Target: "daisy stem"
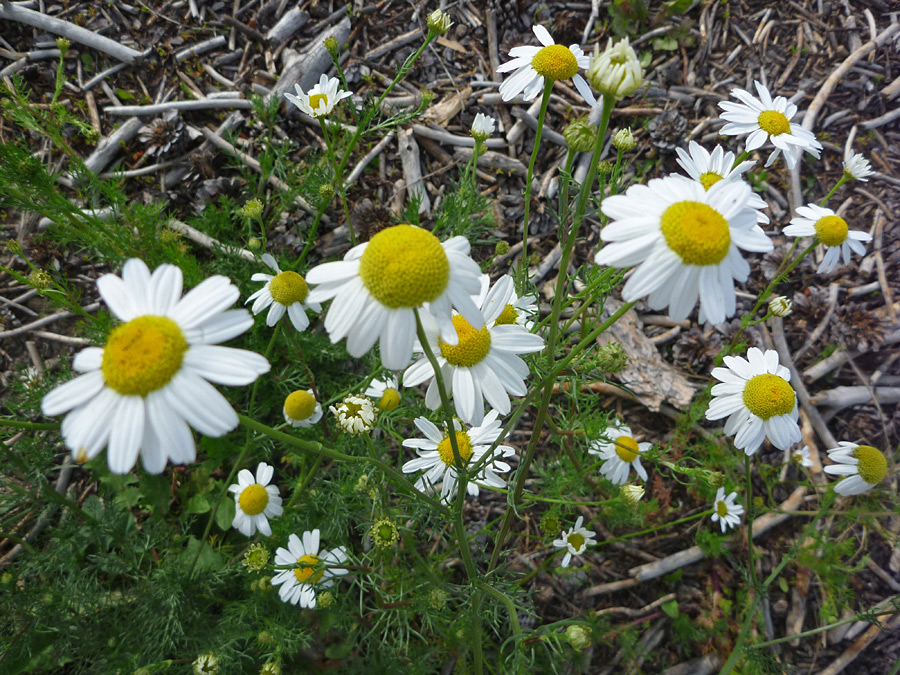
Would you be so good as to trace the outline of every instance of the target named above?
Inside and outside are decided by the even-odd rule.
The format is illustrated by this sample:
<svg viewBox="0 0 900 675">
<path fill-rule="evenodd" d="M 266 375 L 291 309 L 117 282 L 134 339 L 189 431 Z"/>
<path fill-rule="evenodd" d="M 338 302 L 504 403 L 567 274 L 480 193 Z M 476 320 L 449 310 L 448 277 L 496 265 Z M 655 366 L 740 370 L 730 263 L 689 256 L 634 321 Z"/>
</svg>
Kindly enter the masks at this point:
<svg viewBox="0 0 900 675">
<path fill-rule="evenodd" d="M 345 191 L 342 171 L 343 169 L 343 162 L 339 165 L 336 160 L 333 147 L 333 140 L 328 130 L 326 122 L 324 117 L 318 117 L 325 141 L 327 158 L 332 167 L 334 172 L 333 181 L 334 186 L 342 205 L 348 230 L 349 238 L 352 246 L 357 244 L 353 227 L 350 218 L 350 214 Z"/>
<path fill-rule="evenodd" d="M 894 615 L 900 613 L 900 610 L 884 608 L 860 612 L 855 615 L 842 620 L 799 633 L 754 644 L 752 648 L 757 649 L 807 637 L 828 631 L 838 626 L 862 620 L 869 621 L 874 616 Z M 892 673 L 897 673 L 896 668 Z"/>
<path fill-rule="evenodd" d="M 647 534 L 708 516 L 714 514 L 714 509 L 709 509 L 699 513 L 669 522 L 653 527 L 619 536 L 611 539 L 605 540 L 596 544 L 597 547 L 607 545 L 627 539 Z"/>
<path fill-rule="evenodd" d="M 560 188 L 558 220 L 559 226 L 559 236 L 562 237 L 564 223 L 568 220 L 569 212 L 569 191 L 572 180 L 572 170 L 576 153 L 573 149 L 569 148 L 567 154 L 565 163 L 565 167 L 560 173 Z"/>
<path fill-rule="evenodd" d="M 841 178 L 839 180 L 825 197 L 820 201 L 819 206 L 824 207 L 827 202 L 834 194 L 843 184 L 849 180 L 846 174 L 842 174 Z"/>
<path fill-rule="evenodd" d="M 9 427 L 26 429 L 38 431 L 39 430 L 47 430 L 56 431 L 60 429 L 60 423 L 42 423 L 30 422 L 22 420 L 0 419 L 0 427 Z"/>
<path fill-rule="evenodd" d="M 751 152 L 746 150 L 740 154 L 735 160 L 732 167 L 732 171 L 736 168 L 750 156 Z"/>
<path fill-rule="evenodd" d="M 284 512 L 288 512 L 296 503 L 298 500 L 300 495 L 303 494 L 322 462 L 323 455 L 319 454 L 315 459 L 307 474 L 296 488 L 290 499 L 284 508 Z"/>
<path fill-rule="evenodd" d="M 472 186 L 477 190 L 477 160 L 482 150 L 483 142 L 480 138 L 476 137 L 471 162 L 470 171 L 471 175 L 470 178 Z"/>
<path fill-rule="evenodd" d="M 600 121 L 591 160 L 585 181 L 581 188 L 574 217 L 573 231 L 577 232 L 586 210 L 589 197 L 593 190 L 593 184 L 596 177 L 601 154 L 611 114 L 616 102 L 614 97 L 604 95 Z M 560 270 L 566 269 L 560 266 Z"/>
<path fill-rule="evenodd" d="M 534 168 L 538 154 L 550 96 L 554 81 L 549 78 L 545 78 L 545 83 L 530 161 L 527 172 L 524 199 L 523 234 L 523 246 L 517 269 L 517 289 L 520 294 L 524 294 L 526 290 L 527 274 L 527 243 L 529 227 L 530 203 Z"/>
<path fill-rule="evenodd" d="M 751 582 L 751 587 L 756 591 L 758 583 L 755 566 L 755 558 L 753 540 L 753 508 L 752 485 L 752 472 L 751 457 L 745 453 L 744 455 L 745 463 L 746 485 L 747 519 L 747 537 L 749 568 L 749 575 Z"/>
</svg>

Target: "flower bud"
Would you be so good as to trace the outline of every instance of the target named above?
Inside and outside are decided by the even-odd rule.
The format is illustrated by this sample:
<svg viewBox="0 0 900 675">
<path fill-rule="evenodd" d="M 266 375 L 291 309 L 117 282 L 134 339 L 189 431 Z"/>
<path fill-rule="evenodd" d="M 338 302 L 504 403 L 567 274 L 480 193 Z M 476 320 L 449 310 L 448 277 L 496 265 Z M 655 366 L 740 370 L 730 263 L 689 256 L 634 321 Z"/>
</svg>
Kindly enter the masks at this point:
<svg viewBox="0 0 900 675">
<path fill-rule="evenodd" d="M 319 593 L 317 597 L 317 605 L 319 609 L 326 609 L 334 604 L 335 600 L 334 595 L 329 591 L 324 591 Z"/>
<path fill-rule="evenodd" d="M 52 277 L 46 272 L 42 270 L 33 270 L 29 275 L 28 280 L 29 284 L 37 291 L 44 291 L 52 285 Z"/>
<path fill-rule="evenodd" d="M 449 14 L 444 12 L 439 9 L 437 9 L 427 16 L 426 22 L 429 32 L 439 35 L 446 34 L 452 24 Z"/>
<path fill-rule="evenodd" d="M 630 128 L 626 128 L 618 131 L 614 136 L 612 142 L 613 146 L 618 150 L 625 152 L 635 149 L 636 141 Z"/>
<path fill-rule="evenodd" d="M 247 245 L 249 250 L 254 251 L 254 252 L 260 250 L 262 246 L 262 242 L 259 238 L 255 237 L 251 237 L 248 241 Z"/>
<path fill-rule="evenodd" d="M 255 543 L 245 552 L 242 563 L 248 571 L 255 572 L 261 571 L 266 568 L 270 557 L 270 553 L 266 547 L 259 543 Z"/>
<path fill-rule="evenodd" d="M 330 36 L 325 39 L 324 44 L 327 51 L 334 57 L 336 57 L 339 49 L 339 45 L 335 37 Z"/>
<path fill-rule="evenodd" d="M 598 162 L 597 168 L 597 172 L 598 176 L 603 176 L 612 173 L 614 166 L 613 162 L 606 160 L 602 160 Z"/>
<path fill-rule="evenodd" d="M 501 256 L 506 254 L 510 251 L 510 246 L 508 242 L 504 240 L 498 240 L 495 246 L 495 255 Z"/>
<path fill-rule="evenodd" d="M 583 650 L 591 645 L 591 636 L 590 632 L 586 627 L 579 625 L 569 625 L 567 628 L 565 633 L 566 639 L 573 648 L 579 651 Z"/>
<path fill-rule="evenodd" d="M 335 191 L 333 185 L 329 183 L 324 183 L 319 188 L 319 195 L 321 200 L 325 203 L 329 202 L 333 199 Z"/>
<path fill-rule="evenodd" d="M 771 314 L 777 317 L 786 317 L 791 313 L 792 305 L 792 301 L 788 298 L 784 296 L 773 296 L 768 303 L 769 310 Z"/>
<path fill-rule="evenodd" d="M 376 548 L 385 549 L 394 546 L 399 539 L 399 532 L 397 526 L 392 521 L 387 518 L 381 518 L 375 522 L 370 531 L 370 535 Z"/>
<path fill-rule="evenodd" d="M 587 117 L 583 116 L 570 123 L 565 129 L 563 133 L 564 138 L 569 148 L 574 151 L 581 152 L 589 152 L 593 149 L 595 142 L 596 131 L 590 124 Z"/>
<path fill-rule="evenodd" d="M 58 37 L 56 40 L 56 44 L 62 55 L 64 57 L 70 47 L 70 42 L 67 38 L 63 37 Z"/>
<path fill-rule="evenodd" d="M 617 342 L 609 342 L 599 347 L 595 359 L 598 368 L 603 371 L 609 373 L 616 373 L 622 370 L 628 364 L 628 356 L 621 344 Z"/>
<path fill-rule="evenodd" d="M 280 666 L 275 662 L 267 662 L 261 667 L 260 671 L 260 675 L 281 675 L 282 672 Z"/>
<path fill-rule="evenodd" d="M 643 69 L 638 58 L 633 49 L 629 44 L 628 37 L 615 43 L 610 39 L 604 52 L 600 54 L 599 45 L 595 45 L 594 53 L 590 60 L 587 72 L 587 78 L 595 90 L 601 94 L 619 100 L 629 95 L 643 84 Z"/>
<path fill-rule="evenodd" d="M 217 657 L 211 653 L 198 656 L 193 663 L 193 671 L 194 675 L 216 675 L 219 670 L 219 665 Z"/>
<path fill-rule="evenodd" d="M 255 198 L 248 201 L 242 208 L 242 215 L 247 218 L 255 220 L 260 218 L 263 211 L 263 203 L 258 199 Z"/>
<path fill-rule="evenodd" d="M 552 537 L 556 537 L 562 529 L 560 521 L 557 515 L 551 512 L 547 512 L 542 517 L 539 524 L 541 531 L 545 536 Z"/>
<path fill-rule="evenodd" d="M 623 485 L 621 489 L 621 495 L 625 502 L 631 506 L 636 506 L 645 494 L 645 490 L 642 486 L 633 484 Z"/>
</svg>

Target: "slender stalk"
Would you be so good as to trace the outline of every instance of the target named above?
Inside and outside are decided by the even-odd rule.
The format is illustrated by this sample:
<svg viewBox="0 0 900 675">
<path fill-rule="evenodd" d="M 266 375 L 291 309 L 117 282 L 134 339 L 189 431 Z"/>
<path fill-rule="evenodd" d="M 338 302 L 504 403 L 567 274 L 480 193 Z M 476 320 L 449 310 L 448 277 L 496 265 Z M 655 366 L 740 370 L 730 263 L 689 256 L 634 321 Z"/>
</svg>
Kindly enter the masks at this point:
<svg viewBox="0 0 900 675">
<path fill-rule="evenodd" d="M 752 469 L 750 456 L 745 453 L 746 494 L 747 510 L 747 540 L 748 550 L 749 572 L 751 583 L 751 587 L 756 591 L 758 582 L 756 575 L 753 539 L 753 507 L 752 484 Z"/>
<path fill-rule="evenodd" d="M 892 608 L 871 612 L 862 612 L 848 618 L 796 634 L 787 636 L 758 643 L 752 645 L 752 649 L 757 649 L 794 640 L 800 639 L 828 631 L 835 627 L 856 621 L 865 620 L 871 615 L 877 616 L 892 615 L 900 613 L 900 610 Z"/>
<path fill-rule="evenodd" d="M 0 427 L 5 427 L 20 428 L 38 431 L 38 430 L 58 431 L 62 425 L 59 423 L 44 423 L 30 422 L 22 420 L 0 419 Z"/>
<path fill-rule="evenodd" d="M 350 218 L 349 208 L 344 187 L 344 183 L 342 170 L 343 164 L 339 165 L 335 158 L 333 138 L 328 130 L 324 116 L 319 118 L 320 125 L 325 141 L 327 158 L 332 167 L 334 173 L 333 180 L 334 188 L 341 202 L 347 224 L 350 242 L 354 247 L 356 244 L 355 233 Z"/>
<path fill-rule="evenodd" d="M 842 174 L 841 178 L 839 180 L 824 198 L 820 201 L 819 206 L 824 207 L 827 202 L 835 193 L 838 189 L 842 185 L 850 180 L 846 174 Z"/>
</svg>

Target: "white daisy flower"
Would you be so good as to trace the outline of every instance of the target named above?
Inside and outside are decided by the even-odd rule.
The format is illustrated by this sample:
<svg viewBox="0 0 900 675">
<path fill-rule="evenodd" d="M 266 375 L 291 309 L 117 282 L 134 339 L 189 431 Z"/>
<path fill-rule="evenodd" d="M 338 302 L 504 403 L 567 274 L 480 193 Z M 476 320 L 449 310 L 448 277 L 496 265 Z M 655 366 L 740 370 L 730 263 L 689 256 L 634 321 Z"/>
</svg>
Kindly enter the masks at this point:
<svg viewBox="0 0 900 675">
<path fill-rule="evenodd" d="M 255 481 L 253 475 L 248 469 L 242 469 L 238 475 L 238 483 L 229 486 L 228 491 L 234 493 L 236 511 L 232 526 L 249 538 L 258 530 L 265 536 L 271 536 L 272 532 L 268 520 L 269 519 L 283 514 L 282 500 L 277 487 L 269 484 L 274 474 L 273 467 L 261 462 L 257 468 Z"/>
<path fill-rule="evenodd" d="M 750 456 L 756 452 L 766 437 L 777 448 L 785 450 L 802 439 L 798 423 L 798 411 L 796 394 L 789 383 L 791 375 L 789 369 L 780 365 L 777 352 L 769 349 L 765 353 L 753 346 L 747 353 L 747 359 L 736 356 L 725 356 L 724 361 L 727 367 L 717 367 L 712 370 L 712 376 L 721 381 L 712 388 L 713 398 L 706 413 L 707 420 L 717 420 L 728 416 L 723 432 L 727 435 L 734 435 L 734 445 Z"/>
<path fill-rule="evenodd" d="M 612 221 L 602 229 L 601 238 L 607 243 L 595 256 L 596 264 L 627 267 L 641 263 L 625 284 L 622 294 L 626 301 L 634 301 L 644 296 L 652 309 L 659 310 L 668 307 L 670 316 L 678 321 L 687 318 L 700 297 L 700 322 L 721 323 L 736 312 L 734 281 L 746 281 L 751 268 L 739 251 L 767 252 L 773 249 L 772 241 L 757 224 L 757 212 L 752 205 L 752 190 L 742 181 L 719 181 L 706 190 L 701 184 L 680 175 L 650 180 L 648 185 L 631 185 L 625 194 L 608 197 L 602 201 L 601 209 Z"/>
<path fill-rule="evenodd" d="M 491 288 L 490 275 L 484 273 L 481 278 L 481 292 L 473 298 L 484 314 L 489 313 L 494 314 L 493 306 L 500 305 L 502 309 L 497 317 L 493 322 L 493 325 L 507 325 L 516 324 L 531 332 L 534 325 L 533 319 L 538 311 L 537 299 L 535 295 L 530 294 L 519 297 L 515 290 L 514 284 L 505 282 L 501 285 L 495 287 L 495 291 L 491 295 L 489 304 L 485 304 Z"/>
<path fill-rule="evenodd" d="M 282 271 L 272 255 L 267 253 L 262 256 L 262 261 L 275 272 L 275 276 L 259 272 L 251 276 L 252 281 L 266 281 L 265 285 L 250 296 L 245 304 L 253 302 L 251 310 L 255 316 L 267 308 L 270 308 L 266 318 L 266 325 L 273 328 L 286 312 L 296 330 L 302 333 L 310 324 L 305 311 L 311 310 L 317 313 L 321 312 L 321 306 L 314 302 L 307 302 L 309 289 L 305 279 L 298 273 L 291 271 Z"/>
<path fill-rule="evenodd" d="M 545 77 L 554 80 L 565 80 L 572 79 L 578 92 L 589 102 L 594 98 L 586 81 L 577 71 L 588 66 L 589 59 L 577 44 L 573 44 L 568 47 L 556 44 L 544 26 L 534 24 L 533 32 L 544 47 L 524 46 L 515 47 L 508 53 L 513 59 L 503 64 L 497 69 L 498 73 L 516 71 L 500 85 L 499 90 L 503 101 L 511 101 L 521 92 L 525 101 L 531 101 L 544 91 Z"/>
<path fill-rule="evenodd" d="M 727 529 L 737 527 L 741 521 L 741 516 L 744 512 L 744 507 L 736 502 L 737 492 L 731 492 L 726 498 L 724 488 L 719 487 L 714 501 L 712 518 L 713 522 L 719 522 L 723 534 Z"/>
<path fill-rule="evenodd" d="M 408 439 L 403 441 L 402 446 L 416 449 L 418 457 L 405 463 L 402 467 L 404 474 L 423 470 L 427 471 L 416 482 L 415 487 L 421 491 L 434 488 L 437 484 L 441 483 L 441 499 L 449 501 L 455 497 L 458 472 L 449 435 L 445 433 L 424 417 L 414 419 L 415 426 L 425 435 L 425 439 Z M 497 411 L 492 410 L 485 417 L 480 426 L 472 427 L 466 433 L 458 421 L 454 419 L 455 435 L 459 455 L 465 466 L 479 462 L 502 433 L 502 426 Z M 466 492 L 472 496 L 479 496 L 479 483 L 494 487 L 503 488 L 507 484 L 496 474 L 509 472 L 512 467 L 501 459 L 515 455 L 515 449 L 505 445 L 497 445 L 491 458 L 476 476 L 470 476 Z"/>
<path fill-rule="evenodd" d="M 265 358 L 253 352 L 217 345 L 244 333 L 254 322 L 247 310 L 227 310 L 240 296 L 239 289 L 223 276 L 212 276 L 182 297 L 183 272 L 175 265 L 160 265 L 152 274 L 142 260 L 132 259 L 124 264 L 122 278 L 108 273 L 97 280 L 98 291 L 115 317 L 125 323 L 112 330 L 104 347 L 89 347 L 76 355 L 72 369 L 85 374 L 52 390 L 42 401 L 42 413 L 51 416 L 69 412 L 61 426 L 61 434 L 79 462 L 92 458 L 108 445 L 108 466 L 113 473 L 124 474 L 133 467 L 140 452 L 145 470 L 160 474 L 169 459 L 179 465 L 195 461 L 196 451 L 190 425 L 209 437 L 219 437 L 238 426 L 238 417 L 225 398 L 210 383 L 232 386 L 249 384 L 271 367 Z"/>
<path fill-rule="evenodd" d="M 749 135 L 746 141 L 746 150 L 751 151 L 760 147 L 769 139 L 776 148 L 769 157 L 765 166 L 769 167 L 783 150 L 788 168 L 793 170 L 804 150 L 819 159 L 822 147 L 813 133 L 790 121 L 797 112 L 797 107 L 780 95 L 773 100 L 767 88 L 755 80 L 754 84 L 761 99 L 758 99 L 744 89 L 733 89 L 731 95 L 739 99 L 741 103 L 723 101 L 718 104 L 724 111 L 720 117 L 728 122 L 721 130 L 721 134 L 737 136 Z"/>
<path fill-rule="evenodd" d="M 638 476 L 645 481 L 649 478 L 641 463 L 639 455 L 647 452 L 651 448 L 651 443 L 647 442 L 638 443 L 634 438 L 630 428 L 623 423 L 613 423 L 603 432 L 608 441 L 595 440 L 590 443 L 588 450 L 589 454 L 597 455 L 605 461 L 600 472 L 615 485 L 623 485 L 627 482 L 629 475 L 629 468 L 633 467 Z"/>
<path fill-rule="evenodd" d="M 344 398 L 338 406 L 330 406 L 329 409 L 337 418 L 339 426 L 347 433 L 354 435 L 370 432 L 374 425 L 376 415 L 374 405 L 369 399 L 353 395 Z"/>
<path fill-rule="evenodd" d="M 316 118 L 327 116 L 331 113 L 338 102 L 352 95 L 351 92 L 339 89 L 340 85 L 339 79 L 335 77 L 329 78 L 323 73 L 320 77 L 319 82 L 312 87 L 308 93 L 304 93 L 299 84 L 295 84 L 295 94 L 285 93 L 285 97 L 302 111 L 311 117 Z"/>
<path fill-rule="evenodd" d="M 529 374 L 529 368 L 518 355 L 540 351 L 544 345 L 543 339 L 515 324 L 495 325 L 505 309 L 513 281 L 509 276 L 503 276 L 485 296 L 482 309 L 486 322 L 477 329 L 461 314 L 451 317 L 459 340 L 454 344 L 448 344 L 438 333 L 438 327 L 427 315 L 423 316 L 424 332 L 440 366 L 448 394 L 453 396 L 456 412 L 463 421 L 472 424 L 480 424 L 484 415 L 484 400 L 501 414 L 508 414 L 511 408 L 509 395 L 522 396 L 526 394 L 525 380 Z M 431 378 L 426 394 L 425 403 L 430 409 L 436 410 L 441 403 L 431 363 L 424 355 L 404 372 L 403 381 L 405 387 L 416 386 Z M 416 351 L 423 352 L 421 345 L 416 344 Z"/>
<path fill-rule="evenodd" d="M 847 222 L 830 209 L 812 203 L 795 209 L 798 216 L 792 219 L 790 225 L 784 228 L 783 233 L 788 236 L 799 237 L 815 236 L 827 248 L 816 273 L 831 273 L 837 266 L 842 258 L 844 266 L 850 263 L 850 251 L 864 257 L 866 250 L 862 242 L 872 241 L 872 236 L 864 231 L 849 230 Z"/>
<path fill-rule="evenodd" d="M 689 142 L 689 152 L 681 148 L 675 149 L 678 156 L 677 162 L 693 180 L 700 182 L 707 191 L 713 185 L 723 180 L 742 181 L 742 175 L 748 171 L 756 164 L 752 161 L 745 161 L 734 167 L 735 157 L 733 152 L 725 152 L 721 146 L 717 145 L 711 154 L 694 140 Z M 757 222 L 764 224 L 769 223 L 769 218 L 760 211 L 769 205 L 757 194 L 751 190 L 749 205 L 757 211 Z"/>
<path fill-rule="evenodd" d="M 814 466 L 810 456 L 810 452 L 808 446 L 804 445 L 804 446 L 795 448 L 789 455 L 789 461 L 799 466 L 808 468 Z"/>
<path fill-rule="evenodd" d="M 587 547 L 595 544 L 595 533 L 583 527 L 583 517 L 579 516 L 573 528 L 562 532 L 560 538 L 552 542 L 555 548 L 566 549 L 566 552 L 561 563 L 561 567 L 568 567 L 573 556 L 579 556 L 583 554 Z"/>
<path fill-rule="evenodd" d="M 399 405 L 401 398 L 398 387 L 399 387 L 396 377 L 392 375 L 388 375 L 380 379 L 375 379 L 365 391 L 365 395 L 375 399 L 380 410 L 387 412 L 395 410 Z"/>
<path fill-rule="evenodd" d="M 848 148 L 845 154 L 843 162 L 844 174 L 853 179 L 865 182 L 868 182 L 868 177 L 875 173 L 865 156 L 860 153 L 856 153 Z"/>
<path fill-rule="evenodd" d="M 217 657 L 212 653 L 208 653 L 197 656 L 192 665 L 192 671 L 194 675 L 216 675 L 219 671 L 219 663 Z"/>
<path fill-rule="evenodd" d="M 845 476 L 835 486 L 835 491 L 839 494 L 845 496 L 857 495 L 869 490 L 883 481 L 887 474 L 887 462 L 883 452 L 871 446 L 859 445 L 851 442 L 841 441 L 838 448 L 828 450 L 828 456 L 835 464 L 824 467 L 825 472 L 834 475 Z"/>
<path fill-rule="evenodd" d="M 476 115 L 471 127 L 471 135 L 477 140 L 484 141 L 494 133 L 496 119 L 479 112 Z"/>
<path fill-rule="evenodd" d="M 291 534 L 287 548 L 280 547 L 276 550 L 275 563 L 277 567 L 284 568 L 271 580 L 272 586 L 279 586 L 279 596 L 282 601 L 305 608 L 316 608 L 316 588 L 329 588 L 342 576 L 349 571 L 341 566 L 347 561 L 348 557 L 345 547 L 339 547 L 319 554 L 320 534 L 318 529 L 302 533 L 302 539 L 295 534 Z"/>
<path fill-rule="evenodd" d="M 283 408 L 284 421 L 294 427 L 303 428 L 309 428 L 320 421 L 323 415 L 321 404 L 317 401 L 312 389 L 296 390 L 286 397 Z"/>
<path fill-rule="evenodd" d="M 457 336 L 451 317 L 451 307 L 455 307 L 472 325 L 483 325 L 483 317 L 470 296 L 479 291 L 481 270 L 469 255 L 470 243 L 460 235 L 442 243 L 429 231 L 410 225 L 396 225 L 378 232 L 370 241 L 351 248 L 342 261 L 322 264 L 310 270 L 306 277 L 309 282 L 319 285 L 310 292 L 309 301 L 316 302 L 335 298 L 325 318 L 325 327 L 333 343 L 347 336 L 347 351 L 354 357 L 361 357 L 380 339 L 382 362 L 386 368 L 396 370 L 403 368 L 409 363 L 416 334 L 415 309 L 428 302 L 428 311 L 439 325 L 442 339 L 456 345 Z"/>
</svg>

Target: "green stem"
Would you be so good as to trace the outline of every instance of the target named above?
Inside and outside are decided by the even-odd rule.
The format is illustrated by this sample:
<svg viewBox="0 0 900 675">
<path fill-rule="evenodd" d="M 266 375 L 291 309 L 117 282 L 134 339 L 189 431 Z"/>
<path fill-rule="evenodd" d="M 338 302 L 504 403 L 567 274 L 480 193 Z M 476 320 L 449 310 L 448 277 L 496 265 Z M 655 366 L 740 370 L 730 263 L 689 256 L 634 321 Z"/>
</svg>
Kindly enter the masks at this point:
<svg viewBox="0 0 900 675">
<path fill-rule="evenodd" d="M 321 464 L 323 456 L 321 454 L 316 456 L 315 460 L 304 478 L 296 488 L 290 499 L 284 508 L 284 512 L 288 512 L 296 503 L 305 490 Z"/>
<path fill-rule="evenodd" d="M 581 187 L 574 218 L 575 229 L 579 226 L 586 210 L 589 197 L 592 191 L 603 146 L 610 117 L 616 101 L 613 97 L 604 96 L 602 105 L 601 118 L 596 137 L 595 144 L 585 182 Z M 565 269 L 560 266 L 560 270 Z"/>
<path fill-rule="evenodd" d="M 504 593 L 480 580 L 479 579 L 477 586 L 501 602 L 506 607 L 514 637 L 517 638 L 522 634 L 522 629 L 518 617 L 518 613 L 512 600 Z"/>
<path fill-rule="evenodd" d="M 745 453 L 746 494 L 747 510 L 747 537 L 749 568 L 749 575 L 751 582 L 751 586 L 754 590 L 758 590 L 758 581 L 756 576 L 753 537 L 753 508 L 752 485 L 752 469 L 750 456 Z"/>
<path fill-rule="evenodd" d="M 758 649 L 794 640 L 797 640 L 824 632 L 830 630 L 835 627 L 856 621 L 865 620 L 867 616 L 873 616 L 870 611 L 865 613 L 859 613 L 854 616 L 829 624 L 812 629 L 793 635 L 787 636 L 758 643 L 752 645 L 752 649 Z M 898 609 L 886 610 L 880 611 L 875 611 L 873 615 L 877 616 L 892 615 L 900 613 Z"/>
<path fill-rule="evenodd" d="M 0 419 L 0 427 L 5 427 L 20 428 L 32 430 L 43 430 L 56 431 L 60 429 L 60 423 L 41 423 L 18 420 Z"/>
<path fill-rule="evenodd" d="M 333 140 L 328 130 L 324 117 L 320 117 L 319 120 L 321 129 L 325 140 L 326 148 L 326 154 L 334 172 L 333 181 L 334 188 L 341 202 L 344 213 L 349 235 L 350 242 L 353 246 L 357 245 L 354 229 L 350 219 L 350 214 L 344 187 L 343 174 L 343 163 L 338 164 L 335 157 L 333 145 Z"/>
<path fill-rule="evenodd" d="M 755 592 L 751 590 L 752 598 L 751 604 L 743 622 L 741 631 L 729 657 L 721 669 L 718 675 L 728 675 L 734 668 L 742 653 L 742 646 L 750 631 L 759 597 Z"/>
<path fill-rule="evenodd" d="M 598 547 L 605 545 L 651 533 L 687 522 L 705 517 L 713 513 L 712 508 L 699 513 L 653 527 L 642 530 L 599 542 L 595 545 Z"/>
<path fill-rule="evenodd" d="M 840 186 L 841 186 L 849 180 L 846 174 L 842 174 L 842 175 L 838 182 L 834 186 L 828 194 L 823 198 L 819 204 L 820 207 L 824 207 L 828 200 L 833 196 Z"/>
</svg>

